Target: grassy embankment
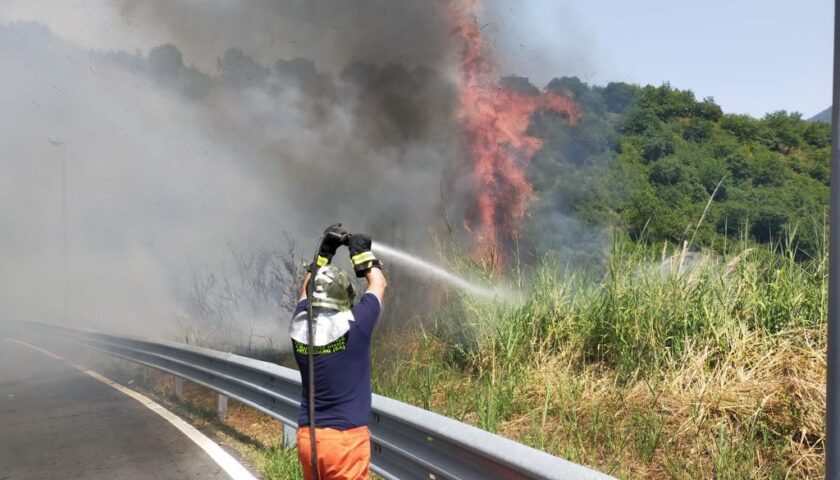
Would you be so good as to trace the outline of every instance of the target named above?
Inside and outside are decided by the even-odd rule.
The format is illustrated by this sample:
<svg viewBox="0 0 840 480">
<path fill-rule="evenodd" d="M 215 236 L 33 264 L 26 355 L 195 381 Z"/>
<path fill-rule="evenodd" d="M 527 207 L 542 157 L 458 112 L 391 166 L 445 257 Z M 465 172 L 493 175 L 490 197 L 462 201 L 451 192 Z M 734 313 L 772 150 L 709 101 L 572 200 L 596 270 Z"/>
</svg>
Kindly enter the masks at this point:
<svg viewBox="0 0 840 480">
<path fill-rule="evenodd" d="M 374 391 L 465 421 L 623 478 L 822 478 L 823 448 L 825 322 L 827 311 L 827 257 L 798 262 L 792 249 L 739 246 L 723 256 L 688 254 L 680 249 L 655 251 L 634 242 L 617 241 L 603 277 L 594 279 L 561 270 L 546 261 L 532 273 L 531 294 L 522 305 L 489 304 L 452 293 L 436 322 L 406 327 L 415 334 L 388 335 L 375 351 Z"/>
<path fill-rule="evenodd" d="M 739 246 L 721 257 L 652 249 L 632 242 L 618 241 L 612 252 L 604 275 L 595 279 L 559 269 L 547 260 L 531 274 L 529 296 L 521 306 L 482 302 L 451 292 L 433 321 L 405 325 L 404 331 L 382 330 L 375 348 L 374 391 L 450 416 L 622 478 L 822 478 L 827 274 L 827 255 L 802 262 L 790 249 Z M 279 447 L 279 424 L 235 403 L 226 422 L 213 421 L 213 396 L 197 388 L 184 415 L 230 437 L 240 435 L 241 451 L 270 479 L 294 478 L 300 474 L 295 450 Z M 161 396 L 171 398 L 167 382 Z"/>
</svg>

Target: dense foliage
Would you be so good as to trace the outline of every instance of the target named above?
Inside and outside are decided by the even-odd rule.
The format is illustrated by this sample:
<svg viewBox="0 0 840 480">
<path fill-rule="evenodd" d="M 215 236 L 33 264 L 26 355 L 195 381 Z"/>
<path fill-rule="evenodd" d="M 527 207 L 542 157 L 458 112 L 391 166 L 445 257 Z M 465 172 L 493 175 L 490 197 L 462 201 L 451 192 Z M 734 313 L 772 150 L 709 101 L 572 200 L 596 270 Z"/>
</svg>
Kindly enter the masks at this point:
<svg viewBox="0 0 840 480">
<path fill-rule="evenodd" d="M 541 113 L 532 120 L 531 133 L 544 140 L 544 147 L 534 158 L 530 171 L 536 195 L 530 226 L 535 248 L 570 244 L 569 239 L 586 240 L 586 232 L 612 224 L 625 228 L 633 238 L 650 242 L 691 240 L 693 246 L 724 250 L 726 244 L 747 234 L 753 242 L 766 243 L 794 241 L 800 255 L 812 256 L 816 250 L 828 200 L 830 133 L 828 123 L 804 121 L 800 114 L 781 111 L 756 119 L 746 115 L 725 114 L 712 98 L 697 100 L 691 91 L 675 89 L 669 85 L 643 87 L 615 82 L 604 87 L 590 86 L 575 78 L 566 77 L 553 80 L 547 90 L 575 97 L 581 114 L 573 124 L 551 113 Z"/>
</svg>

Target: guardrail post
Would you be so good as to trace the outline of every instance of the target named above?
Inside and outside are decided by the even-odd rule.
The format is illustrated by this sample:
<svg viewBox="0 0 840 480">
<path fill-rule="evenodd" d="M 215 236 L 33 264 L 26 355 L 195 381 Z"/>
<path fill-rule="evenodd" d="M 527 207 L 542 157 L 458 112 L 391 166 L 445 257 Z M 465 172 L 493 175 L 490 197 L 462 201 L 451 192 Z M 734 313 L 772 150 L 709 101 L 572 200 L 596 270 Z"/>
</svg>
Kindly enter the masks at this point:
<svg viewBox="0 0 840 480">
<path fill-rule="evenodd" d="M 184 379 L 182 377 L 174 376 L 174 394 L 178 400 L 183 400 Z"/>
<path fill-rule="evenodd" d="M 228 414 L 228 397 L 219 393 L 218 398 L 217 407 L 218 415 L 220 419 L 225 419 Z"/>
<path fill-rule="evenodd" d="M 297 441 L 297 429 L 293 426 L 283 423 L 283 446 L 286 448 L 290 448 L 296 445 Z"/>
</svg>

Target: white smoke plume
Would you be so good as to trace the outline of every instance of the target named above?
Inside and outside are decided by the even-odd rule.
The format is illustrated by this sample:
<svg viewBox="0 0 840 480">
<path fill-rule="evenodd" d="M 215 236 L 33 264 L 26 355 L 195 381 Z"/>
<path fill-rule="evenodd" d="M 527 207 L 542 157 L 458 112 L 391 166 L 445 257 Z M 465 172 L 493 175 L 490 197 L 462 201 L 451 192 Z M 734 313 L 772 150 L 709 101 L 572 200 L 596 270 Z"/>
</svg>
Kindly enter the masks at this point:
<svg viewBox="0 0 840 480">
<path fill-rule="evenodd" d="M 0 317 L 63 321 L 63 292 L 67 294 L 69 323 L 142 334 L 181 333 L 177 319 L 197 315 L 200 291 L 211 292 L 218 307 L 251 324 L 276 325 L 297 285 L 278 272 L 290 248 L 304 261 L 323 227 L 337 220 L 388 243 L 434 258 L 432 234 L 447 232 L 443 206 L 457 228 L 469 205 L 470 177 L 454 121 L 456 52 L 440 0 L 349 0 L 345 2 L 286 0 L 229 1 L 159 0 L 78 3 L 7 0 L 0 8 L 0 126 Z M 236 292 L 248 290 L 242 269 L 257 269 L 259 290 L 283 290 L 274 298 L 256 296 L 248 300 L 273 306 L 238 309 Z M 67 166 L 67 256 L 62 255 L 62 161 Z M 389 314 L 415 311 L 422 300 L 398 301 Z"/>
<path fill-rule="evenodd" d="M 218 53 L 213 69 L 190 66 L 178 45 L 162 45 L 145 52 L 94 50 L 61 38 L 36 23 L 0 24 L 0 65 L 5 83 L 0 92 L 3 158 L 0 164 L 0 266 L 0 316 L 60 322 L 63 317 L 62 295 L 66 285 L 70 323 L 145 334 L 177 330 L 176 314 L 184 308 L 176 293 L 214 269 L 233 269 L 230 252 L 284 250 L 288 233 L 306 257 L 319 230 L 334 220 L 398 243 L 429 244 L 429 229 L 441 224 L 440 191 L 456 150 L 448 102 L 452 85 L 439 73 L 421 65 L 425 53 L 403 64 L 363 63 L 348 51 L 342 70 L 321 72 L 305 55 L 317 56 L 317 51 L 302 50 L 300 59 L 278 57 L 264 63 L 267 54 L 232 47 L 234 40 Z M 62 162 L 66 162 L 67 257 L 62 254 Z M 160 19 L 171 15 L 125 4 L 123 14 Z M 228 13 L 210 11 L 204 19 L 209 25 Z M 185 53 L 203 43 L 182 37 Z M 224 282 L 224 272 L 215 271 L 210 276 Z M 341 55 L 324 62 L 339 66 Z M 184 1 L 184 15 L 194 10 Z"/>
</svg>

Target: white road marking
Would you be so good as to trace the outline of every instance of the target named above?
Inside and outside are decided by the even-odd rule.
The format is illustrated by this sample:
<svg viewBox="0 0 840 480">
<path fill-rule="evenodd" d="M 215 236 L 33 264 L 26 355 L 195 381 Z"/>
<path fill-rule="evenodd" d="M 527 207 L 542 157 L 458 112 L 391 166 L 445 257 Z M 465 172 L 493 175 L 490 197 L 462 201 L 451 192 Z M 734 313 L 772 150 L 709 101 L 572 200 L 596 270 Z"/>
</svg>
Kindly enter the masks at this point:
<svg viewBox="0 0 840 480">
<path fill-rule="evenodd" d="M 38 347 L 22 341 L 21 340 L 6 338 L 6 340 L 16 343 L 20 344 L 27 347 L 38 351 L 57 360 L 64 360 L 64 358 L 53 353 Z M 316 432 L 317 434 L 317 429 Z"/>
<path fill-rule="evenodd" d="M 179 430 L 202 449 L 234 480 L 257 480 L 252 474 L 234 458 L 217 444 L 191 425 L 173 413 L 144 395 L 123 386 L 107 378 L 92 370 L 71 363 L 65 359 L 48 351 L 17 339 L 6 339 L 38 351 L 55 359 L 64 361 L 74 368 L 132 398 L 162 417 Z"/>
</svg>

